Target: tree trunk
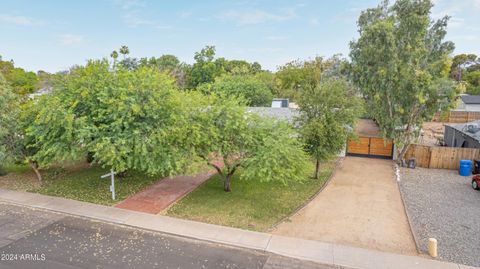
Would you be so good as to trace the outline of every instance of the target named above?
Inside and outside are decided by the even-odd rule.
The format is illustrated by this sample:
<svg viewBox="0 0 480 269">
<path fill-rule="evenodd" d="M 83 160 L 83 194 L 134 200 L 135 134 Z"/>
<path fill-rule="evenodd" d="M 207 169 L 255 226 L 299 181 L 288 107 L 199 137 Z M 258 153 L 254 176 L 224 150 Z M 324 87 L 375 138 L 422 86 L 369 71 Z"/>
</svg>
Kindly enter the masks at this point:
<svg viewBox="0 0 480 269">
<path fill-rule="evenodd" d="M 35 173 L 39 182 L 42 183 L 42 176 L 39 170 L 38 169 L 38 165 L 36 161 L 28 160 L 30 166 Z"/>
<path fill-rule="evenodd" d="M 231 192 L 231 179 L 232 175 L 228 174 L 230 175 L 228 175 L 225 177 L 224 186 L 224 191 L 227 192 Z"/>
<path fill-rule="evenodd" d="M 316 168 L 314 177 L 315 179 L 319 179 L 320 171 L 320 162 L 317 158 L 316 163 Z"/>
<path fill-rule="evenodd" d="M 92 165 L 94 160 L 94 153 L 92 152 L 87 152 L 86 160 L 88 164 Z"/>
<path fill-rule="evenodd" d="M 396 160 L 398 164 L 402 164 L 402 162 L 404 159 L 406 153 L 408 149 L 410 143 L 407 144 L 403 146 L 403 147 L 397 156 L 397 160 Z"/>
</svg>

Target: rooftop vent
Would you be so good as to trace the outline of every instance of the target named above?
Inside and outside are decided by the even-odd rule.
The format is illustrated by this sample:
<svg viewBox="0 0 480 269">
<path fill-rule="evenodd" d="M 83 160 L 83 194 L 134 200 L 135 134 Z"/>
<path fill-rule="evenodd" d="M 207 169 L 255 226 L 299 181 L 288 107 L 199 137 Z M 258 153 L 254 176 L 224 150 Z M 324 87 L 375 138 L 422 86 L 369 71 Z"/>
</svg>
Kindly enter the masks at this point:
<svg viewBox="0 0 480 269">
<path fill-rule="evenodd" d="M 473 134 L 478 132 L 479 130 L 480 132 L 480 128 L 478 124 L 468 124 L 466 127 L 466 131 Z"/>
</svg>

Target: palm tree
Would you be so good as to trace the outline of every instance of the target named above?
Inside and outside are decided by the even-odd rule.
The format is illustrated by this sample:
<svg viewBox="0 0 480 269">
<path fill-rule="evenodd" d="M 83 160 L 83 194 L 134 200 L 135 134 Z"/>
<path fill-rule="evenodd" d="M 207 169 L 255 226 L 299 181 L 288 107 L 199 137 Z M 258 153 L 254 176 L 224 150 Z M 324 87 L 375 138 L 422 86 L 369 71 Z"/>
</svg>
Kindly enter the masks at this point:
<svg viewBox="0 0 480 269">
<path fill-rule="evenodd" d="M 118 53 L 115 49 L 110 55 L 114 60 L 115 61 L 118 57 Z"/>
<path fill-rule="evenodd" d="M 119 56 L 117 51 L 115 49 L 110 55 L 112 59 L 113 57 L 114 64 L 115 64 L 118 57 Z"/>
<path fill-rule="evenodd" d="M 127 46 L 123 45 L 124 46 L 121 46 L 119 50 L 120 54 L 122 54 L 124 59 L 125 59 L 127 54 L 129 54 L 129 48 Z"/>
</svg>

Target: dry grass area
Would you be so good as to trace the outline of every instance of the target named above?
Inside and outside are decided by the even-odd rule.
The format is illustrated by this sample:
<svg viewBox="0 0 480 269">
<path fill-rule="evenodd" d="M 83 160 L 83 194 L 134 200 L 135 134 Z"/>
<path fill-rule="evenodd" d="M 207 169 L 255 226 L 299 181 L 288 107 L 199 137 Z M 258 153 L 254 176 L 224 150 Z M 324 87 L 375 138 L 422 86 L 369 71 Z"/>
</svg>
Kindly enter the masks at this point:
<svg viewBox="0 0 480 269">
<path fill-rule="evenodd" d="M 20 173 L 16 172 L 8 174 L 4 176 L 0 176 L 0 188 L 21 191 L 26 191 L 40 187 L 40 184 L 35 175 L 33 171 L 27 171 L 29 172 Z"/>
<path fill-rule="evenodd" d="M 441 146 L 440 142 L 443 141 L 444 129 L 444 127 L 445 123 L 441 122 L 425 122 L 423 125 L 422 129 L 422 133 L 418 142 L 422 145 L 433 146 Z"/>
</svg>

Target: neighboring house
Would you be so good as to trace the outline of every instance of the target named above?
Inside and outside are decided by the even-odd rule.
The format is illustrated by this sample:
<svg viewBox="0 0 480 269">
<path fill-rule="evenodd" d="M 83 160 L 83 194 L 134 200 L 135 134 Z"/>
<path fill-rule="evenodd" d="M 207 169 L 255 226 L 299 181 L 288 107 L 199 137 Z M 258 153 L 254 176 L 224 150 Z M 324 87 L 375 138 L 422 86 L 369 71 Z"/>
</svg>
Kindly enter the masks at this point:
<svg viewBox="0 0 480 269">
<path fill-rule="evenodd" d="M 271 107 L 274 108 L 298 108 L 298 107 L 295 103 L 291 102 L 290 102 L 288 98 L 274 98 L 272 101 Z"/>
<path fill-rule="evenodd" d="M 252 113 L 256 113 L 261 116 L 264 117 L 272 118 L 278 120 L 285 121 L 293 125 L 295 117 L 299 115 L 299 113 L 297 109 L 285 107 L 248 107 L 246 112 Z"/>
<path fill-rule="evenodd" d="M 285 121 L 294 125 L 295 117 L 299 115 L 299 111 L 296 109 L 298 108 L 295 103 L 289 102 L 289 99 L 285 98 L 276 98 L 272 100 L 271 107 L 247 107 L 247 113 L 255 113 L 263 117 L 271 118 L 277 120 L 281 121 Z"/>
<path fill-rule="evenodd" d="M 446 124 L 445 126 L 444 139 L 444 143 L 449 147 L 475 148 L 480 148 L 480 121 L 474 121 L 469 123 L 461 124 Z"/>
<path fill-rule="evenodd" d="M 476 112 L 480 112 L 480 96 L 478 95 L 461 95 L 458 101 L 457 109 L 454 110 L 458 111 Z"/>
</svg>

